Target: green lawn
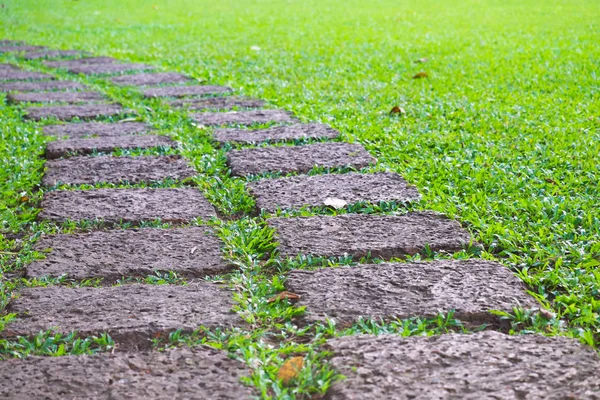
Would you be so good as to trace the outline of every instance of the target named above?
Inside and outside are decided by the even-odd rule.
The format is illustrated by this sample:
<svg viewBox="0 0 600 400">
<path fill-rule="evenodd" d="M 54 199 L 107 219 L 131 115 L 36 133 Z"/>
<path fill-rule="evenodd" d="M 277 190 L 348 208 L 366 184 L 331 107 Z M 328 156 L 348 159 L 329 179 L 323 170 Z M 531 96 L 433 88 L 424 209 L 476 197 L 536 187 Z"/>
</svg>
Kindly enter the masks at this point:
<svg viewBox="0 0 600 400">
<path fill-rule="evenodd" d="M 600 2 L 588 1 L 478 0 L 461 1 L 321 0 L 317 1 L 93 0 L 8 0 L 0 10 L 0 39 L 19 39 L 56 48 L 80 49 L 184 72 L 207 82 L 232 86 L 237 93 L 259 98 L 296 113 L 301 120 L 325 122 L 342 132 L 345 140 L 361 142 L 380 161 L 380 168 L 396 171 L 418 187 L 425 199 L 416 208 L 438 210 L 462 222 L 485 249 L 480 256 L 500 261 L 515 271 L 557 316 L 545 322 L 536 317 L 513 316 L 513 329 L 573 335 L 592 345 L 600 343 L 600 8 Z M 240 313 L 254 324 L 254 334 L 212 332 L 207 339 L 175 337 L 173 341 L 210 340 L 214 345 L 225 346 L 259 370 L 252 379 L 265 395 L 283 397 L 324 391 L 333 378 L 318 350 L 319 340 L 333 334 L 329 326 L 314 328 L 306 345 L 289 339 L 310 334 L 293 328 L 288 317 L 298 311 L 284 304 L 273 306 L 265 300 L 281 288 L 280 280 L 293 264 L 259 260 L 272 249 L 271 233 L 262 226 L 261 218 L 237 221 L 214 222 L 242 270 L 229 278 L 243 289 L 239 299 Z M 0 238 L 5 303 L 15 286 L 45 284 L 20 280 L 13 275 L 30 257 L 28 237 L 38 232 L 73 228 L 34 223 L 44 140 L 35 124 L 21 122 L 18 108 L 1 106 L 0 174 L 2 233 L 26 232 L 25 249 L 9 235 Z M 243 191 L 243 180 L 227 178 L 221 151 L 212 149 L 206 133 L 192 126 L 183 113 L 171 112 L 158 101 L 148 101 L 95 79 L 79 78 L 118 99 L 164 131 L 185 142 L 183 154 L 193 159 L 202 175 L 196 180 L 226 216 L 248 211 L 252 201 Z M 358 331 L 392 330 L 409 334 L 456 329 L 455 322 L 411 321 L 399 326 L 365 324 L 352 328 Z M 305 354 L 307 362 L 297 383 L 288 388 L 275 381 L 282 354 Z M 28 351 L 4 342 L 5 349 L 21 354 Z M 406 109 L 405 115 L 389 115 L 394 105 Z M 320 261 L 301 259 L 297 265 L 315 264 Z M 411 79 L 420 70 L 429 75 L 422 79 Z M 24 63 L 20 63 L 41 70 L 39 62 Z"/>
</svg>

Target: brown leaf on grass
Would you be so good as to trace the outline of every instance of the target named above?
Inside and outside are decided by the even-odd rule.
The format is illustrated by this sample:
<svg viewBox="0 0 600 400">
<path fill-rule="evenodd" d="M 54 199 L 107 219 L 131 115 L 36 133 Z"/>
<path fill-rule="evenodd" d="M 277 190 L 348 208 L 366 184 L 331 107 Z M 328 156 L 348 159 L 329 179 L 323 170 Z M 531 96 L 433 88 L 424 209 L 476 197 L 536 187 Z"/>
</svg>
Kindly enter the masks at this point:
<svg viewBox="0 0 600 400">
<path fill-rule="evenodd" d="M 428 58 L 422 58 L 415 60 L 414 63 L 423 63 L 428 62 Z"/>
<path fill-rule="evenodd" d="M 390 115 L 404 115 L 406 114 L 405 110 L 401 107 L 397 106 L 394 106 L 390 112 Z"/>
<path fill-rule="evenodd" d="M 292 380 L 298 377 L 303 367 L 304 361 L 303 357 L 297 356 L 286 360 L 280 368 L 277 375 L 277 379 L 281 380 L 284 384 L 288 384 Z"/>
<path fill-rule="evenodd" d="M 293 302 L 298 300 L 302 297 L 299 295 L 291 292 L 285 291 L 283 291 L 272 297 L 268 299 L 267 303 L 271 303 L 285 299 L 287 299 Z"/>
<path fill-rule="evenodd" d="M 420 79 L 427 78 L 429 73 L 422 71 L 420 72 L 419 72 L 412 77 L 414 79 Z"/>
</svg>

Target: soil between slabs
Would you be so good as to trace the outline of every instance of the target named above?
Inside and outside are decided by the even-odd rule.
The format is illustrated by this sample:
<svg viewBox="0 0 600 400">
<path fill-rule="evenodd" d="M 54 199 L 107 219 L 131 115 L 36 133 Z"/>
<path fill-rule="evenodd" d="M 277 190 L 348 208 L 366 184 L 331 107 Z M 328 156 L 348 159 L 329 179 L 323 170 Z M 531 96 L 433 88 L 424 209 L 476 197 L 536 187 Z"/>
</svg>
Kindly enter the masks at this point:
<svg viewBox="0 0 600 400">
<path fill-rule="evenodd" d="M 77 82 L 67 81 L 59 81 L 55 80 L 53 81 L 20 82 L 13 82 L 0 84 L 0 91 L 5 92 L 13 91 L 22 92 L 32 92 L 56 90 L 83 90 L 87 87 Z"/>
<path fill-rule="evenodd" d="M 169 188 L 165 189 L 103 189 L 80 191 L 55 191 L 45 193 L 41 205 L 42 210 L 38 215 L 39 220 L 49 220 L 60 223 L 70 220 L 74 221 L 87 220 L 100 220 L 107 225 L 116 224 L 120 222 L 138 225 L 144 221 L 152 221 L 159 218 L 162 222 L 178 224 L 188 223 L 197 218 L 207 219 L 216 216 L 215 209 L 197 189 L 187 188 Z"/>
<path fill-rule="evenodd" d="M 289 172 L 306 173 L 316 166 L 328 168 L 347 167 L 358 169 L 374 164 L 376 160 L 360 144 L 336 143 L 320 143 L 301 146 L 264 147 L 233 150 L 227 153 L 228 166 L 230 166 L 232 175 L 241 176 L 271 172 L 291 173 Z"/>
<path fill-rule="evenodd" d="M 192 119 L 201 125 L 212 126 L 237 125 L 243 125 L 248 126 L 257 124 L 274 123 L 294 123 L 298 121 L 291 112 L 283 110 L 249 110 L 245 111 L 213 112 L 196 113 L 192 115 Z"/>
<path fill-rule="evenodd" d="M 141 134 L 149 132 L 152 128 L 147 124 L 139 122 L 111 123 L 97 122 L 92 122 L 88 123 L 75 123 L 52 125 L 47 125 L 43 127 L 44 134 L 57 137 L 82 138 L 93 136 L 98 137 L 108 137 Z"/>
<path fill-rule="evenodd" d="M 165 136 L 151 135 L 133 135 L 129 136 L 120 136 L 97 138 L 73 139 L 61 140 L 50 142 L 46 145 L 45 157 L 48 159 L 54 159 L 70 155 L 80 155 L 91 154 L 95 152 L 105 153 L 113 151 L 117 149 L 146 149 L 160 146 L 173 148 L 177 147 L 177 143 Z"/>
<path fill-rule="evenodd" d="M 28 357 L 24 359 L 12 359 L 0 362 L 0 396 L 4 399 L 23 399 L 27 398 L 53 400 L 78 399 L 122 399 L 127 398 L 144 399 L 211 399 L 234 400 L 251 398 L 257 394 L 239 380 L 251 374 L 240 361 L 230 359 L 224 351 L 204 346 L 199 347 L 172 349 L 162 352 L 124 353 L 53 357 Z"/>
<path fill-rule="evenodd" d="M 313 123 L 311 124 L 297 124 L 285 126 L 279 126 L 266 129 L 253 130 L 232 128 L 215 129 L 213 137 L 215 141 L 222 145 L 226 143 L 238 143 L 251 144 L 272 141 L 285 141 L 310 138 L 319 139 L 334 139 L 340 136 L 338 131 L 325 125 Z"/>
<path fill-rule="evenodd" d="M 80 103 L 97 102 L 106 100 L 106 98 L 103 94 L 96 92 L 44 92 L 40 93 L 15 93 L 7 95 L 7 100 L 13 103 L 37 103 L 58 102 L 75 104 Z"/>
<path fill-rule="evenodd" d="M 575 339 L 560 337 L 546 337 L 536 334 L 516 336 L 510 336 L 495 332 L 487 331 L 469 335 L 451 334 L 438 336 L 401 338 L 395 335 L 374 336 L 370 335 L 349 336 L 329 340 L 324 347 L 334 353 L 329 363 L 348 379 L 333 384 L 325 397 L 330 400 L 355 399 L 493 399 L 545 399 L 598 398 L 600 387 L 597 372 L 600 367 L 600 360 L 593 350 L 582 345 Z"/>
<path fill-rule="evenodd" d="M 86 119 L 91 119 L 101 117 L 106 117 L 115 116 L 126 112 L 127 111 L 117 104 L 93 104 L 89 105 L 63 106 L 27 107 L 25 118 L 33 120 L 39 120 L 53 117 L 60 120 L 70 120 L 75 118 Z"/>
<path fill-rule="evenodd" d="M 206 110 L 210 109 L 221 110 L 229 110 L 235 108 L 261 108 L 266 104 L 263 100 L 229 96 L 224 96 L 220 97 L 212 97 L 200 99 L 192 99 L 176 100 L 169 103 L 170 107 L 183 108 L 190 110 Z"/>
<path fill-rule="evenodd" d="M 185 83 L 191 81 L 191 78 L 179 73 L 171 72 L 165 72 L 163 73 L 144 73 L 120 76 L 111 78 L 110 81 L 114 84 L 121 86 L 138 86 L 155 85 L 166 84 Z"/>
<path fill-rule="evenodd" d="M 175 86 L 155 87 L 151 87 L 142 91 L 143 95 L 148 98 L 161 97 L 174 97 L 199 96 L 222 94 L 232 92 L 232 89 L 227 87 L 210 85 L 195 85 L 193 86 Z"/>
</svg>

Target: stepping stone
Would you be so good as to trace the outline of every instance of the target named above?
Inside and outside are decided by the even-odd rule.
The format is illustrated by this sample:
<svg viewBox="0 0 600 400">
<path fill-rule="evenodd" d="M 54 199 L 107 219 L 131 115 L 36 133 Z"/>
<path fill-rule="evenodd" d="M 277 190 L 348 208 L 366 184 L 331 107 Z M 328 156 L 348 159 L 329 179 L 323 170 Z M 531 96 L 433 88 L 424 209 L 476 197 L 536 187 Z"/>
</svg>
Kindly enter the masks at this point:
<svg viewBox="0 0 600 400">
<path fill-rule="evenodd" d="M 185 83 L 191 81 L 192 79 L 182 74 L 173 72 L 166 72 L 162 73 L 147 73 L 128 75 L 120 76 L 111 78 L 110 81 L 114 84 L 122 86 L 144 86 L 151 85 L 170 84 Z"/>
<path fill-rule="evenodd" d="M 98 122 L 93 122 L 89 123 L 75 123 L 52 125 L 47 125 L 42 128 L 45 135 L 60 137 L 78 138 L 95 137 L 103 137 L 122 136 L 139 134 L 143 134 L 153 130 L 150 126 L 144 123 L 138 122 L 110 123 Z"/>
<path fill-rule="evenodd" d="M 582 345 L 575 339 L 563 337 L 546 337 L 535 334 L 511 336 L 496 332 L 486 331 L 473 334 L 451 334 L 427 337 L 419 336 L 404 338 L 397 335 L 369 335 L 347 336 L 329 340 L 323 347 L 333 353 L 329 363 L 347 379 L 333 383 L 325 398 L 333 400 L 356 399 L 563 399 L 588 399 L 597 398 L 600 391 L 600 381 L 598 377 L 600 359 L 593 349 Z"/>
<path fill-rule="evenodd" d="M 444 216 L 428 212 L 414 212 L 403 216 L 350 214 L 345 215 L 286 218 L 272 218 L 267 221 L 270 227 L 275 228 L 280 254 L 286 257 L 291 257 L 301 254 L 328 257 L 349 255 L 357 259 L 369 256 L 387 259 L 420 253 L 428 245 L 432 251 L 454 252 L 468 247 L 471 240 L 469 233 L 461 227 L 459 223 Z"/>
<path fill-rule="evenodd" d="M 14 65 L 6 63 L 1 63 L 0 66 L 0 72 L 11 71 L 16 71 L 21 70 L 20 68 Z"/>
<path fill-rule="evenodd" d="M 54 77 L 48 74 L 44 73 L 30 71 L 26 71 L 18 69 L 2 69 L 0 72 L 0 80 L 11 80 L 18 81 L 31 80 L 50 79 L 54 79 Z"/>
<path fill-rule="evenodd" d="M 484 260 L 442 260 L 430 262 L 373 264 L 351 267 L 325 268 L 311 271 L 301 270 L 291 271 L 285 284 L 287 290 L 300 296 L 297 306 L 306 306 L 306 314 L 302 317 L 306 322 L 325 321 L 327 317 L 334 319 L 338 325 L 349 326 L 362 318 L 388 321 L 416 317 L 432 318 L 441 313 L 447 314 L 453 310 L 456 318 L 478 325 L 488 323 L 498 325 L 500 317 L 490 314 L 489 310 L 500 310 L 510 312 L 517 306 L 530 309 L 539 308 L 539 304 L 527 294 L 525 285 L 505 267 L 498 263 Z"/>
<path fill-rule="evenodd" d="M 201 326 L 211 329 L 219 328 L 224 329 L 243 325 L 243 321 L 231 310 L 233 306 L 232 295 L 229 290 L 208 282 L 199 282 L 186 285 L 156 285 L 134 284 L 97 288 L 92 287 L 74 288 L 56 286 L 23 289 L 19 293 L 19 297 L 8 305 L 9 313 L 16 313 L 17 317 L 0 336 L 8 337 L 23 336 L 28 337 L 52 328 L 63 335 L 76 330 L 80 336 L 98 336 L 107 331 L 121 349 L 149 348 L 153 337 L 181 329 L 185 332 L 191 332 Z"/>
<path fill-rule="evenodd" d="M 69 399 L 210 399 L 231 400 L 257 398 L 255 391 L 241 382 L 241 378 L 251 375 L 242 362 L 229 358 L 224 350 L 217 350 L 208 346 L 170 349 L 163 352 L 123 353 L 52 357 L 37 357 L 33 356 L 21 359 L 10 359 L 0 362 L 0 397 L 7 400 L 28 399 L 62 400 Z"/>
<path fill-rule="evenodd" d="M 3 92 L 15 91 L 20 92 L 34 92 L 56 90 L 81 90 L 86 89 L 86 86 L 77 82 L 52 80 L 52 81 L 21 82 L 0 83 L 0 91 Z"/>
<path fill-rule="evenodd" d="M 47 48 L 43 46 L 39 46 L 17 45 L 3 45 L 5 46 L 0 46 L 0 53 L 26 52 L 33 51 L 41 50 Z"/>
<path fill-rule="evenodd" d="M 117 183 L 127 182 L 131 184 L 136 184 L 144 182 L 156 182 L 171 179 L 179 181 L 195 176 L 197 172 L 189 165 L 187 160 L 179 156 L 141 156 L 135 157 L 127 156 L 123 157 L 103 156 L 95 157 L 75 157 L 63 159 L 50 160 L 46 162 L 46 172 L 41 183 L 46 186 L 52 186 L 62 184 L 76 185 L 80 184 Z"/>
<path fill-rule="evenodd" d="M 26 53 L 23 58 L 30 60 L 45 58 L 51 59 L 52 58 L 59 58 L 66 57 L 81 56 L 83 53 L 77 50 L 43 50 L 41 51 L 35 51 Z"/>
<path fill-rule="evenodd" d="M 97 138 L 73 139 L 49 142 L 46 147 L 45 156 L 48 159 L 54 159 L 71 155 L 82 155 L 91 154 L 95 152 L 104 153 L 112 152 L 117 149 L 146 149 L 161 146 L 174 148 L 178 144 L 166 136 L 150 135 L 137 135 L 135 136 L 121 136 Z"/>
<path fill-rule="evenodd" d="M 43 92 L 41 93 L 20 93 L 8 94 L 7 99 L 13 103 L 40 103 L 53 102 L 72 103 L 70 104 L 93 102 L 106 100 L 103 94 L 96 92 Z"/>
<path fill-rule="evenodd" d="M 55 68 L 65 68 L 84 65 L 97 64 L 110 64 L 120 61 L 111 57 L 84 57 L 79 59 L 63 61 L 45 61 L 42 63 L 48 67 Z"/>
<path fill-rule="evenodd" d="M 214 140 L 221 144 L 230 142 L 246 144 L 252 144 L 270 141 L 286 141 L 311 138 L 316 139 L 334 139 L 340 136 L 339 132 L 325 125 L 313 123 L 314 124 L 298 124 L 272 127 L 267 129 L 249 130 L 245 129 L 229 128 L 216 129 L 213 134 Z"/>
<path fill-rule="evenodd" d="M 235 108 L 262 108 L 266 103 L 262 100 L 228 96 L 223 97 L 212 97 L 200 99 L 192 99 L 176 100 L 169 103 L 171 107 L 178 108 L 185 108 L 189 110 L 197 110 L 216 109 L 229 110 Z"/>
<path fill-rule="evenodd" d="M 211 112 L 194 114 L 192 117 L 197 123 L 209 126 L 238 125 L 243 125 L 247 126 L 256 124 L 275 123 L 291 123 L 299 121 L 290 112 L 283 110 L 250 110 L 248 111 Z"/>
<path fill-rule="evenodd" d="M 78 74 L 84 74 L 88 75 L 95 74 L 107 74 L 120 73 L 129 71 L 142 70 L 150 70 L 156 68 L 150 65 L 140 64 L 115 64 L 111 63 L 109 64 L 91 64 L 85 65 L 71 66 L 66 68 L 68 72 Z"/>
<path fill-rule="evenodd" d="M 32 120 L 39 120 L 53 117 L 60 120 L 70 120 L 75 118 L 84 119 L 92 119 L 100 117 L 107 117 L 119 115 L 127 111 L 117 104 L 90 104 L 86 105 L 55 106 L 33 107 L 27 107 L 25 117 Z"/>
<path fill-rule="evenodd" d="M 81 280 L 92 278 L 99 278 L 114 281 L 123 277 L 144 277 L 152 274 L 156 271 L 164 272 L 175 271 L 179 276 L 197 278 L 229 272 L 233 268 L 222 259 L 220 248 L 224 245 L 207 227 L 192 227 L 177 229 L 147 229 L 102 231 L 80 234 L 60 234 L 43 237 L 35 244 L 35 249 L 42 252 L 51 248 L 45 259 L 36 261 L 27 267 L 27 276 L 38 278 L 44 276 L 58 277 L 66 273 L 70 279 Z"/>
<path fill-rule="evenodd" d="M 202 86 L 196 85 L 194 86 L 177 86 L 155 87 L 148 88 L 142 91 L 143 95 L 148 98 L 159 97 L 175 97 L 198 96 L 213 95 L 232 92 L 232 89 L 227 87 L 210 85 L 204 85 Z"/>
<path fill-rule="evenodd" d="M 55 191 L 45 193 L 41 205 L 42 210 L 38 215 L 39 220 L 49 220 L 59 223 L 67 221 L 94 220 L 100 220 L 109 225 L 117 224 L 121 222 L 137 225 L 145 221 L 152 221 L 158 219 L 166 223 L 181 224 L 190 222 L 197 218 L 207 219 L 216 216 L 214 208 L 198 190 L 190 188 L 136 189 L 103 189 L 79 191 Z"/>
<path fill-rule="evenodd" d="M 310 145 L 298 146 L 264 147 L 233 150 L 227 153 L 228 163 L 231 169 L 232 174 L 236 176 L 245 176 L 253 174 L 267 173 L 272 172 L 289 173 L 293 172 L 306 173 L 316 166 L 326 168 L 340 168 L 345 167 L 359 169 L 373 164 L 377 161 L 360 144 L 336 143 L 319 143 Z"/>
<path fill-rule="evenodd" d="M 324 206 L 325 199 L 339 199 L 344 201 L 348 204 L 364 201 L 374 203 L 382 201 L 409 202 L 420 200 L 420 196 L 416 188 L 408 185 L 400 175 L 393 173 L 380 173 L 370 174 L 351 173 L 347 174 L 333 174 L 310 176 L 298 176 L 275 179 L 266 179 L 249 183 L 250 194 L 254 196 L 257 208 L 272 212 L 278 209 L 289 209 L 300 208 L 304 206 Z"/>
<path fill-rule="evenodd" d="M 7 40 L 0 40 L 0 46 L 19 46 L 24 45 L 24 42 L 19 40 L 11 40 L 5 39 Z"/>
</svg>

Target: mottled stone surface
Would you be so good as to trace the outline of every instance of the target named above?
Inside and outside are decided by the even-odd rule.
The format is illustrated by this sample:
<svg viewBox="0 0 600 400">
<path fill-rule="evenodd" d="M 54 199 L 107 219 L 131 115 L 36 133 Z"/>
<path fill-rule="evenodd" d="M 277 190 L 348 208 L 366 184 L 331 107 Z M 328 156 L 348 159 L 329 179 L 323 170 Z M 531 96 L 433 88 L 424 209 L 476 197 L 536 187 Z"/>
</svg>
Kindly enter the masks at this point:
<svg viewBox="0 0 600 400">
<path fill-rule="evenodd" d="M 81 56 L 84 52 L 77 50 L 45 50 L 41 51 L 37 51 L 27 52 L 23 57 L 29 60 L 45 58 L 51 59 L 53 58 L 72 57 Z"/>
<path fill-rule="evenodd" d="M 53 328 L 58 332 L 65 334 L 76 330 L 81 336 L 99 335 L 106 331 L 123 348 L 132 349 L 149 347 L 151 338 L 158 334 L 166 334 L 177 329 L 190 332 L 202 325 L 209 328 L 226 328 L 242 325 L 242 320 L 231 309 L 233 304 L 231 291 L 206 281 L 184 285 L 162 285 L 128 284 L 122 286 L 73 288 L 57 286 L 24 289 L 19 292 L 19 297 L 11 302 L 8 307 L 10 313 L 16 313 L 17 317 L 7 330 L 0 333 L 3 337 L 28 336 Z"/>
<path fill-rule="evenodd" d="M 162 181 L 166 179 L 181 180 L 194 176 L 198 173 L 190 166 L 187 160 L 179 156 L 140 156 L 136 157 L 128 156 L 119 157 L 107 156 L 98 156 L 94 157 L 75 157 L 63 159 L 50 160 L 46 162 L 46 172 L 42 180 L 42 185 L 51 186 L 62 184 L 94 184 L 103 182 L 114 183 L 127 182 L 131 184 Z"/>
<path fill-rule="evenodd" d="M 454 310 L 456 318 L 471 323 L 498 323 L 500 318 L 488 312 L 493 309 L 512 312 L 513 307 L 538 308 L 538 303 L 526 293 L 524 285 L 505 267 L 495 262 L 480 260 L 442 260 L 429 262 L 409 263 L 387 263 L 335 268 L 326 268 L 312 271 L 300 270 L 291 271 L 285 284 L 287 290 L 301 296 L 297 305 L 307 307 L 303 320 L 307 322 L 324 321 L 328 316 L 343 326 L 351 325 L 360 318 L 391 320 L 415 317 L 431 317 Z"/>
<path fill-rule="evenodd" d="M 216 216 L 215 209 L 197 189 L 187 188 L 167 188 L 165 189 L 105 189 L 74 191 L 55 191 L 45 193 L 41 205 L 42 210 L 38 215 L 39 220 L 50 220 L 57 222 L 87 220 L 100 220 L 109 225 L 121 222 L 137 225 L 141 222 L 158 219 L 162 221 L 176 224 L 187 223 L 198 217 L 206 219 Z"/>
<path fill-rule="evenodd" d="M 207 275 L 227 273 L 231 268 L 222 258 L 220 249 L 224 244 L 207 228 L 201 227 L 174 229 L 145 229 L 100 231 L 81 234 L 60 234 L 43 237 L 35 244 L 35 250 L 46 253 L 46 258 L 34 262 L 27 267 L 27 276 L 32 277 L 52 276 L 56 278 L 66 273 L 69 278 L 79 280 L 91 278 L 100 278 L 113 281 L 126 277 L 145 277 L 157 271 L 161 272 L 174 271 L 180 276 L 202 278 Z"/>
<path fill-rule="evenodd" d="M 283 110 L 249 110 L 245 111 L 211 112 L 197 113 L 191 117 L 199 124 L 210 126 L 237 125 L 241 125 L 248 126 L 257 124 L 272 123 L 289 123 L 298 122 L 291 112 Z"/>
<path fill-rule="evenodd" d="M 311 123 L 313 124 L 297 124 L 284 126 L 280 126 L 263 129 L 254 130 L 231 128 L 214 129 L 214 140 L 222 144 L 230 142 L 249 144 L 258 143 L 269 141 L 283 141 L 312 138 L 317 139 L 333 139 L 339 137 L 339 132 L 323 124 Z"/>
<path fill-rule="evenodd" d="M 358 169 L 373 165 L 376 161 L 360 144 L 336 143 L 320 143 L 311 145 L 297 146 L 267 147 L 251 148 L 231 151 L 227 153 L 227 159 L 233 175 L 240 176 L 271 172 L 288 173 L 292 172 L 303 173 L 310 171 L 315 166 L 327 168 L 346 167 Z"/>
<path fill-rule="evenodd" d="M 177 143 L 165 136 L 149 135 L 134 135 L 130 136 L 119 136 L 96 138 L 75 139 L 61 140 L 48 143 L 46 147 L 45 156 L 48 159 L 53 159 L 70 155 L 82 155 L 91 154 L 94 152 L 104 153 L 111 152 L 117 149 L 145 149 L 159 146 L 168 147 L 176 147 Z"/>
<path fill-rule="evenodd" d="M 94 74 L 109 74 L 120 73 L 130 71 L 135 71 L 150 70 L 156 68 L 149 65 L 133 63 L 131 64 L 120 64 L 112 63 L 102 64 L 98 63 L 96 64 L 90 64 L 78 65 L 66 67 L 67 71 L 72 73 L 89 75 Z"/>
<path fill-rule="evenodd" d="M 67 106 L 27 107 L 26 119 L 39 120 L 46 118 L 54 117 L 60 120 L 68 120 L 76 118 L 85 119 L 91 119 L 101 117 L 115 116 L 127 111 L 117 104 L 91 104 L 87 105 Z"/>
<path fill-rule="evenodd" d="M 266 104 L 263 100 L 246 98 L 231 96 L 223 96 L 221 97 L 212 97 L 196 99 L 190 99 L 176 100 L 169 103 L 172 107 L 179 108 L 185 108 L 189 110 L 197 110 L 216 109 L 227 110 L 235 108 L 261 108 Z"/>
<path fill-rule="evenodd" d="M 600 382 L 598 375 L 600 360 L 593 350 L 580 344 L 576 339 L 530 335 L 510 336 L 495 332 L 487 331 L 469 335 L 449 334 L 440 336 L 403 338 L 396 335 L 373 336 L 369 335 L 348 336 L 329 340 L 324 347 L 333 352 L 330 364 L 348 379 L 334 383 L 325 398 L 332 400 L 353 399 L 473 399 L 598 399 L 600 395 Z"/>
<path fill-rule="evenodd" d="M 54 102 L 69 103 L 73 104 L 80 103 L 97 102 L 107 100 L 103 94 L 96 92 L 43 92 L 41 93 L 12 93 L 7 96 L 7 98 L 10 102 L 17 103 L 41 103 Z"/>
<path fill-rule="evenodd" d="M 11 71 L 16 71 L 21 69 L 17 66 L 12 64 L 4 63 L 0 63 L 0 72 Z"/>
<path fill-rule="evenodd" d="M 99 56 L 101 57 L 87 57 L 73 60 L 61 61 L 46 61 L 42 62 L 48 67 L 55 68 L 66 68 L 84 65 L 97 64 L 109 64 L 118 62 L 119 60 L 109 57 Z"/>
<path fill-rule="evenodd" d="M 144 96 L 149 98 L 156 97 L 175 97 L 198 96 L 219 94 L 232 92 L 232 90 L 228 87 L 209 85 L 195 85 L 193 86 L 176 86 L 154 87 L 148 88 L 142 91 Z"/>
<path fill-rule="evenodd" d="M 6 69 L 0 70 L 0 80 L 7 81 L 13 80 L 16 81 L 36 80 L 45 79 L 54 79 L 54 77 L 49 74 L 31 71 L 26 71 L 19 69 L 10 69 Z"/>
<path fill-rule="evenodd" d="M 126 75 L 110 78 L 111 82 L 117 85 L 126 86 L 140 86 L 153 85 L 168 84 L 185 83 L 191 81 L 192 79 L 182 74 L 173 72 L 161 72 L 157 73 L 146 73 Z"/>
<path fill-rule="evenodd" d="M 273 179 L 265 179 L 247 184 L 251 194 L 255 199 L 257 209 L 262 209 L 272 212 L 279 208 L 284 209 L 299 208 L 303 206 L 323 206 L 326 199 L 340 199 L 350 204 L 362 201 L 376 203 L 382 201 L 410 202 L 419 200 L 420 196 L 416 188 L 407 184 L 405 180 L 399 175 L 394 173 L 379 173 L 371 174 L 349 173 L 347 174 L 333 174 L 310 176 L 306 175 Z"/>
<path fill-rule="evenodd" d="M 403 216 L 351 214 L 335 216 L 297 217 L 293 218 L 268 218 L 268 224 L 276 229 L 276 239 L 279 243 L 279 249 L 282 256 L 295 256 L 299 254 L 308 254 L 327 257 L 350 255 L 358 259 L 369 255 L 386 259 L 416 254 L 424 250 L 427 245 L 434 251 L 454 252 L 467 247 L 470 242 L 470 234 L 457 222 L 437 214 L 425 212 L 414 212 Z"/>
<path fill-rule="evenodd" d="M 249 399 L 257 395 L 253 389 L 244 385 L 240 379 L 251 374 L 240 361 L 228 358 L 225 351 L 204 346 L 191 349 L 186 347 L 159 352 L 124 353 L 53 357 L 28 357 L 24 359 L 13 359 L 0 362 L 0 397 L 7 400 L 41 399 L 50 400 L 107 399 L 212 399 L 228 400 Z"/>
<path fill-rule="evenodd" d="M 152 128 L 147 124 L 139 122 L 110 123 L 100 122 L 91 122 L 89 123 L 73 123 L 53 125 L 46 125 L 43 129 L 44 134 L 51 136 L 74 138 L 97 137 L 108 137 L 141 134 L 149 132 Z"/>
<path fill-rule="evenodd" d="M 0 53 L 27 52 L 31 51 L 35 51 L 45 49 L 45 47 L 43 46 L 18 45 L 9 45 L 11 44 L 7 45 L 0 46 Z"/>
<path fill-rule="evenodd" d="M 77 82 L 52 80 L 50 81 L 18 82 L 0 83 L 0 91 L 5 92 L 13 91 L 22 92 L 36 92 L 40 91 L 63 90 L 81 90 L 86 88 L 86 86 Z"/>
</svg>

